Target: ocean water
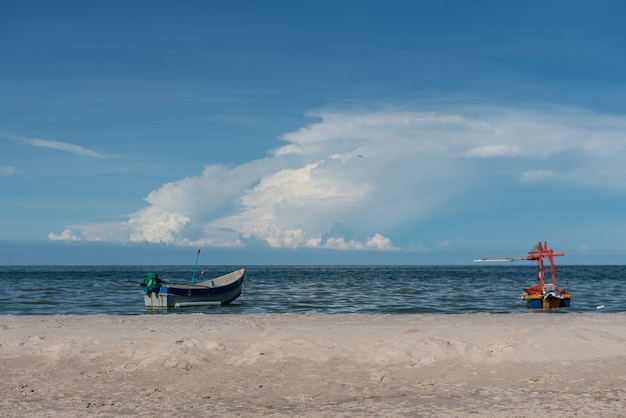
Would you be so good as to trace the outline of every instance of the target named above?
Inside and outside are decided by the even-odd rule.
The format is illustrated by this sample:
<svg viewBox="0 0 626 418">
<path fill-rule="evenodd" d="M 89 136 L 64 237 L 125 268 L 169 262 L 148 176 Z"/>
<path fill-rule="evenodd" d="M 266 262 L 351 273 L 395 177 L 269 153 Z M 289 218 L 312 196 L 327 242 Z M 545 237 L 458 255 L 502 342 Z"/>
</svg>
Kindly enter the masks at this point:
<svg viewBox="0 0 626 418">
<path fill-rule="evenodd" d="M 198 267 L 195 281 L 206 280 L 242 267 L 246 267 L 244 295 L 230 305 L 205 307 L 158 309 L 145 308 L 140 283 L 145 272 L 156 271 L 162 279 L 178 283 L 190 283 L 194 266 L 166 266 L 158 267 L 130 266 L 0 266 L 0 315 L 65 314 L 93 315 L 98 314 L 128 315 L 205 313 L 211 314 L 306 313 L 341 314 L 364 313 L 407 314 L 469 314 L 482 312 L 504 314 L 530 312 L 520 301 L 522 288 L 535 284 L 536 267 L 530 263 L 511 265 L 426 266 L 219 266 Z M 626 311 L 626 266 L 560 266 L 557 271 L 558 285 L 573 294 L 570 308 L 551 311 L 555 313 L 580 312 L 614 313 Z M 201 268 L 206 274 L 199 276 Z"/>
</svg>

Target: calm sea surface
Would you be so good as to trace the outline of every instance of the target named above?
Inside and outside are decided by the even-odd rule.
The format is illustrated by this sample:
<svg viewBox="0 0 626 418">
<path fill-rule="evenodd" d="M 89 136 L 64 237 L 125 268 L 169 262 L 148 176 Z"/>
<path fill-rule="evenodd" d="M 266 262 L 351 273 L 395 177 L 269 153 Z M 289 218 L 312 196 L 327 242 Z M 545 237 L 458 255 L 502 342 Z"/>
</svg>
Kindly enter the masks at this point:
<svg viewBox="0 0 626 418">
<path fill-rule="evenodd" d="M 404 314 L 411 313 L 448 314 L 487 312 L 492 313 L 520 313 L 530 311 L 520 303 L 521 288 L 535 284 L 536 266 L 519 264 L 514 266 L 480 265 L 461 266 L 218 266 L 202 267 L 206 275 L 196 274 L 196 281 L 218 276 L 241 267 L 246 267 L 246 286 L 243 295 L 231 305 L 157 310 L 145 308 L 140 283 L 144 272 L 155 271 L 163 279 L 178 283 L 190 283 L 194 266 L 166 266 L 149 268 L 142 266 L 0 266 L 0 315 L 63 314 L 110 314 L 123 315 L 205 313 L 209 314 L 294 313 L 325 313 L 329 314 L 368 313 Z M 571 307 L 557 312 L 588 312 L 609 313 L 626 311 L 626 266 L 560 266 L 557 272 L 558 285 L 569 290 L 573 294 Z"/>
</svg>

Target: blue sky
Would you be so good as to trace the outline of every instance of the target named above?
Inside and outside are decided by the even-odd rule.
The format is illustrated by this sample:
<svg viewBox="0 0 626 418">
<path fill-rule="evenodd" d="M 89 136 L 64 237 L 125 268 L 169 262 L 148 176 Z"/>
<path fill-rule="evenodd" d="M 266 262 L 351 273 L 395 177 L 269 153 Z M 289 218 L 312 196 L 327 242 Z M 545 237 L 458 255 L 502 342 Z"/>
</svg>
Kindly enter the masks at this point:
<svg viewBox="0 0 626 418">
<path fill-rule="evenodd" d="M 0 7 L 0 264 L 192 264 L 199 247 L 205 264 L 464 264 L 481 257 L 523 256 L 540 239 L 566 254 L 563 264 L 626 263 L 626 5 L 620 1 L 314 1 L 167 2 L 163 1 L 8 1 Z"/>
</svg>

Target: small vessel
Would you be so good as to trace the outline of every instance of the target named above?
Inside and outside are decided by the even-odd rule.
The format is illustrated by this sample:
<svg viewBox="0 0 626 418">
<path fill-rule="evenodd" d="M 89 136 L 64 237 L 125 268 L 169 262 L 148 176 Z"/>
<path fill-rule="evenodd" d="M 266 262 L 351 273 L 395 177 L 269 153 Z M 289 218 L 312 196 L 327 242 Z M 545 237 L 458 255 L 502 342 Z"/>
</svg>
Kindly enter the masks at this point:
<svg viewBox="0 0 626 418">
<path fill-rule="evenodd" d="M 565 308 L 570 306 L 572 295 L 568 292 L 567 287 L 565 290 L 558 287 L 556 281 L 556 269 L 553 258 L 566 255 L 562 253 L 554 253 L 554 250 L 548 247 L 544 240 L 543 246 L 539 241 L 528 253 L 527 257 L 523 258 L 510 258 L 490 259 L 484 258 L 473 261 L 476 262 L 503 262 L 523 260 L 537 261 L 538 283 L 528 288 L 524 288 L 521 296 L 521 300 L 528 308 L 545 309 Z M 549 272 L 551 276 L 551 281 L 546 283 L 545 276 L 546 272 Z M 548 267 L 544 263 L 544 258 L 548 259 Z"/>
<path fill-rule="evenodd" d="M 152 272 L 144 274 L 144 278 L 140 285 L 143 289 L 145 306 L 151 308 L 205 306 L 227 304 L 238 298 L 243 290 L 245 269 L 239 269 L 224 275 L 198 283 L 194 283 L 197 261 L 197 257 L 191 284 L 172 284 L 159 278 L 157 273 Z M 200 252 L 199 248 L 198 257 Z"/>
</svg>

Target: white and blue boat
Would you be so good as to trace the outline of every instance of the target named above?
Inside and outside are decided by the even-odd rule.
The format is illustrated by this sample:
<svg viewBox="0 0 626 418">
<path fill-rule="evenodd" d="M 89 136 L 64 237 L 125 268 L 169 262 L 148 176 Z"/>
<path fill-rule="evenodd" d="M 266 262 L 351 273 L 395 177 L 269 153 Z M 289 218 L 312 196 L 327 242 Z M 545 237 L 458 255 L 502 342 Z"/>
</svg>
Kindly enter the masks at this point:
<svg viewBox="0 0 626 418">
<path fill-rule="evenodd" d="M 244 275 L 245 269 L 242 268 L 219 277 L 198 283 L 186 285 L 184 284 L 170 284 L 158 278 L 158 273 L 145 273 L 144 280 L 140 285 L 143 287 L 145 306 L 153 308 L 201 306 L 216 305 L 227 304 L 237 299 L 242 293 L 244 284 Z"/>
<path fill-rule="evenodd" d="M 197 257 L 191 284 L 173 284 L 160 279 L 157 273 L 152 272 L 144 274 L 144 278 L 140 285 L 143 289 L 145 306 L 152 308 L 162 308 L 219 305 L 228 304 L 237 299 L 242 293 L 244 286 L 244 277 L 245 269 L 243 268 L 212 279 L 197 283 L 194 282 L 197 261 Z M 200 252 L 199 248 L 198 257 Z"/>
</svg>

